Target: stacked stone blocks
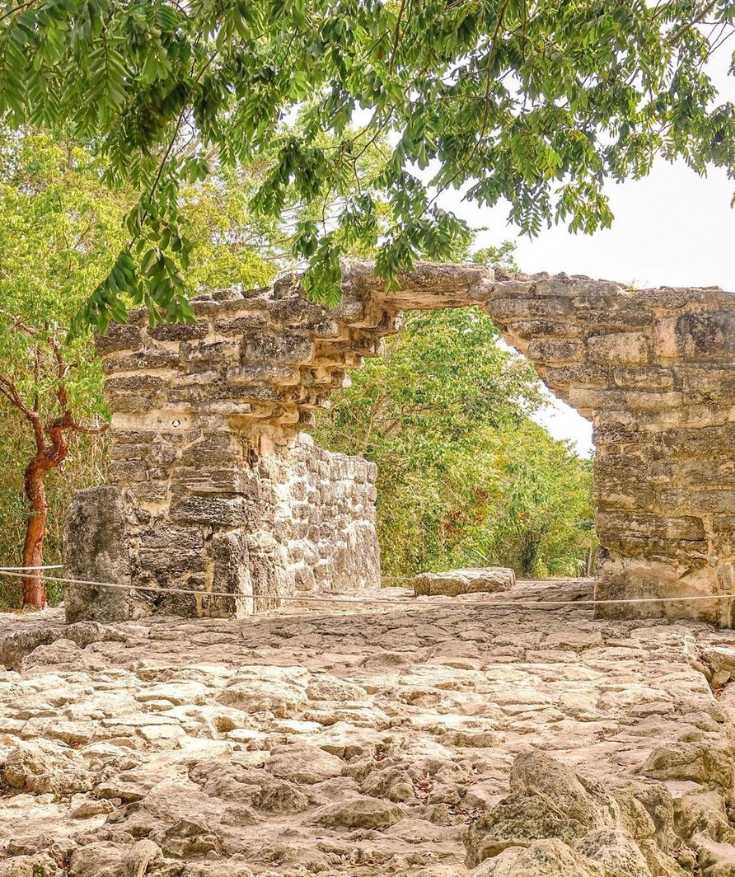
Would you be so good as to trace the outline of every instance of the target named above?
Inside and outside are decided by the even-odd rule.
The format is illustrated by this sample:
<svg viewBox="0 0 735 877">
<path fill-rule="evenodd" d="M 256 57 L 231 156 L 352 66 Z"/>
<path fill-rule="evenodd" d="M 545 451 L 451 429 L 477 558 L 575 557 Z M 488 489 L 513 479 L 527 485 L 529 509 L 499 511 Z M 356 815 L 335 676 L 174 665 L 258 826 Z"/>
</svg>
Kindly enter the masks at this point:
<svg viewBox="0 0 735 877">
<path fill-rule="evenodd" d="M 390 293 L 366 263 L 345 271 L 342 304 L 329 310 L 306 300 L 294 275 L 265 290 L 213 292 L 196 300 L 194 324 L 147 328 L 143 313 L 99 339 L 112 418 L 114 484 L 124 505 L 125 537 L 131 580 L 160 586 L 159 605 L 178 611 L 228 612 L 215 598 L 207 598 L 207 608 L 165 597 L 165 586 L 185 582 L 203 591 L 224 589 L 254 597 L 241 612 L 268 606 L 297 588 L 332 588 L 377 584 L 379 567 L 374 528 L 374 469 L 350 457 L 338 461 L 298 436 L 363 357 L 377 353 L 383 337 L 398 330 L 402 310 L 476 306 L 486 309 L 509 343 L 529 358 L 548 387 L 594 423 L 597 529 L 602 547 L 596 594 L 600 599 L 697 596 L 702 601 L 606 605 L 607 614 L 689 615 L 730 624 L 730 600 L 715 597 L 734 593 L 735 463 L 732 450 L 735 433 L 735 296 L 714 288 L 633 290 L 615 283 L 568 275 L 504 276 L 476 266 L 420 265 Z M 80 562 L 78 572 L 91 572 L 88 559 Z"/>
</svg>

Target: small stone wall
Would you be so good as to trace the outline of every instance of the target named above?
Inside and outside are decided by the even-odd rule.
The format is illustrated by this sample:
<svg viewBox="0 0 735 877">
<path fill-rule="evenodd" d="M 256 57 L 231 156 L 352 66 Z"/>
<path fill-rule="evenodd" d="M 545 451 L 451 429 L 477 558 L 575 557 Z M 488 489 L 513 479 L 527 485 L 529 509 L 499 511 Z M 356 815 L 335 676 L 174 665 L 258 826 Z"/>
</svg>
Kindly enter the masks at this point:
<svg viewBox="0 0 735 877">
<path fill-rule="evenodd" d="M 74 578 L 156 589 L 150 592 L 74 586 L 67 591 L 66 612 L 69 622 L 84 619 L 109 622 L 159 613 L 192 616 L 242 616 L 274 606 L 279 598 L 301 592 L 335 591 L 378 586 L 380 582 L 380 556 L 375 525 L 376 467 L 362 458 L 329 452 L 317 446 L 307 434 L 298 434 L 287 444 L 273 447 L 261 458 L 251 450 L 238 473 L 243 494 L 219 496 L 215 489 L 216 471 L 207 469 L 211 494 L 204 487 L 182 504 L 158 510 L 136 501 L 134 489 L 108 486 L 81 491 L 74 498 L 66 520 L 66 569 Z M 180 467 L 173 465 L 167 471 L 174 486 Z M 173 593 L 172 588 L 197 590 L 197 595 Z M 233 593 L 233 597 L 207 596 L 208 591 Z"/>
<path fill-rule="evenodd" d="M 328 452 L 316 445 L 308 434 L 299 434 L 289 452 L 277 490 L 279 499 L 276 515 L 276 532 L 281 536 L 287 552 L 287 577 L 290 591 L 292 581 L 296 591 L 337 591 L 380 585 L 380 554 L 375 524 L 376 478 L 376 465 L 361 458 Z"/>
</svg>

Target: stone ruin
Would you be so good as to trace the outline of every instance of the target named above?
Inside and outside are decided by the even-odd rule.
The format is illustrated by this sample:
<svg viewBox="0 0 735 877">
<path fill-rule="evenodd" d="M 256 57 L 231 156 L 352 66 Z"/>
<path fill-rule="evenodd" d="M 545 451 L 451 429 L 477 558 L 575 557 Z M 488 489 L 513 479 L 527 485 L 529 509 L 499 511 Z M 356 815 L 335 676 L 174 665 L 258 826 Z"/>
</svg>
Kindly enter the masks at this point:
<svg viewBox="0 0 735 877">
<path fill-rule="evenodd" d="M 331 309 L 306 301 L 295 274 L 277 281 L 271 289 L 215 291 L 195 299 L 193 324 L 147 327 L 143 312 L 99 339 L 112 418 L 112 484 L 77 494 L 65 527 L 67 576 L 157 588 L 154 593 L 74 587 L 67 592 L 68 619 L 117 620 L 155 611 L 193 615 L 244 615 L 276 605 L 280 597 L 302 592 L 378 586 L 381 568 L 374 524 L 375 468 L 369 462 L 320 450 L 302 432 L 362 358 L 378 353 L 381 338 L 397 331 L 403 310 L 476 306 L 486 311 L 511 345 L 531 361 L 545 385 L 594 424 L 597 533 L 601 542 L 596 598 L 696 597 L 704 599 L 665 603 L 610 604 L 598 607 L 601 614 L 694 617 L 732 626 L 731 599 L 706 599 L 735 592 L 735 455 L 735 296 L 715 288 L 632 290 L 620 284 L 577 276 L 543 274 L 508 276 L 475 266 L 421 264 L 389 293 L 368 264 L 354 264 L 344 272 L 342 303 Z M 196 596 L 166 593 L 176 587 L 197 590 Z M 208 591 L 232 593 L 235 597 L 206 596 Z"/>
</svg>

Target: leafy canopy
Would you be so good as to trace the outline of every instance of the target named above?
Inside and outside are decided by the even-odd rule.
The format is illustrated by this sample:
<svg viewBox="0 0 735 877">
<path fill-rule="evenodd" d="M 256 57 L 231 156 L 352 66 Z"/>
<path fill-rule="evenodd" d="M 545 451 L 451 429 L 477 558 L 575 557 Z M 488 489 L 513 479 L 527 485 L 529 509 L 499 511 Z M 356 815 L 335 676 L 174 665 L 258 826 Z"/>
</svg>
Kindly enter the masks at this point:
<svg viewBox="0 0 735 877">
<path fill-rule="evenodd" d="M 126 218 L 127 237 L 110 272 L 93 292 L 81 316 L 100 325 L 132 299 L 169 319 L 188 316 L 183 276 L 193 246 L 180 213 L 180 185 L 201 181 L 243 163 L 260 165 L 263 177 L 250 202 L 261 215 L 279 220 L 287 203 L 297 207 L 286 233 L 295 256 L 310 263 L 304 284 L 313 295 L 328 300 L 337 294 L 341 255 L 356 246 L 378 246 L 377 269 L 389 279 L 419 256 L 445 259 L 467 233 L 463 222 L 437 204 L 441 191 L 459 187 L 478 206 L 508 201 L 512 220 L 531 235 L 550 222 L 565 221 L 573 231 L 591 232 L 612 222 L 603 181 L 646 175 L 656 156 L 683 157 L 698 173 L 715 164 L 735 173 L 735 110 L 720 99 L 705 67 L 708 57 L 733 34 L 734 0 L 229 0 L 6 0 L 0 13 L 0 119 L 13 126 L 62 127 L 101 150 L 109 158 L 111 179 L 133 185 L 139 196 Z M 365 174 L 358 167 L 366 151 L 381 141 L 380 160 Z M 337 198 L 338 212 L 326 210 Z"/>
<path fill-rule="evenodd" d="M 429 570 L 496 564 L 513 566 L 520 575 L 576 574 L 594 543 L 590 461 L 582 460 L 564 443 L 556 441 L 529 417 L 542 403 L 541 387 L 531 365 L 498 344 L 499 334 L 488 317 L 474 308 L 407 314 L 404 329 L 386 342 L 385 355 L 367 361 L 351 374 L 351 386 L 332 395 L 332 409 L 317 416 L 316 439 L 333 450 L 364 455 L 378 464 L 378 529 L 386 574 L 399 576 Z"/>
</svg>

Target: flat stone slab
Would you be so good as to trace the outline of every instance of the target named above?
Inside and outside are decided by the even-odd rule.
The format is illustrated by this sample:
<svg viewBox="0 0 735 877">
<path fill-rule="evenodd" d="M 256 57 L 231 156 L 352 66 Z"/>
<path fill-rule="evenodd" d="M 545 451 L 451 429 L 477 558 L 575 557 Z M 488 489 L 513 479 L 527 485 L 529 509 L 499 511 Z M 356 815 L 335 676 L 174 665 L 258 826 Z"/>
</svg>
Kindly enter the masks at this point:
<svg viewBox="0 0 735 877">
<path fill-rule="evenodd" d="M 507 590 L 514 586 L 516 580 L 514 571 L 510 568 L 494 567 L 460 569 L 439 573 L 423 573 L 415 577 L 413 584 L 416 596 L 435 596 L 439 595 L 456 596 L 469 593 L 482 592 L 494 593 Z"/>
</svg>

